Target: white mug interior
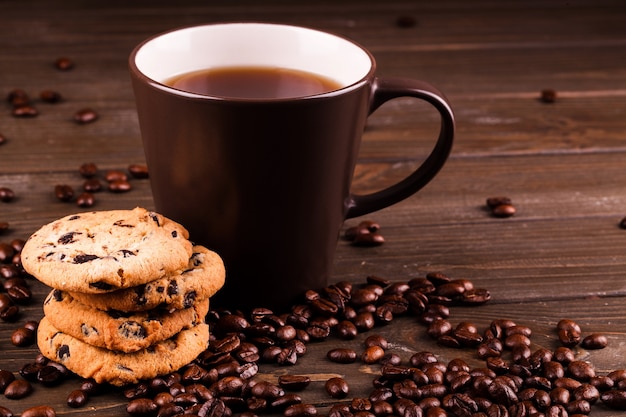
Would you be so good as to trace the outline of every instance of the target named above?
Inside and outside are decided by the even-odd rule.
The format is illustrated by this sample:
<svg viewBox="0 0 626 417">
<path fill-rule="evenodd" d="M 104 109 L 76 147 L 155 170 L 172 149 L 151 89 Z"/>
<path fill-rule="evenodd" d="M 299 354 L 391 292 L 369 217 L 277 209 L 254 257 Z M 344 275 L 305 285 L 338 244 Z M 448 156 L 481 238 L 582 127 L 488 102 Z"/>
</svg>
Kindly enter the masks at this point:
<svg viewBox="0 0 626 417">
<path fill-rule="evenodd" d="M 168 32 L 151 38 L 138 47 L 135 54 L 134 62 L 138 70 L 145 76 L 158 83 L 163 83 L 169 79 L 187 73 L 213 68 L 246 66 L 284 68 L 318 74 L 336 82 L 343 88 L 353 85 L 363 79 L 374 68 L 374 61 L 370 54 L 355 43 L 341 37 L 320 31 L 301 27 L 277 24 L 259 23 L 225 23 L 189 27 Z"/>
</svg>

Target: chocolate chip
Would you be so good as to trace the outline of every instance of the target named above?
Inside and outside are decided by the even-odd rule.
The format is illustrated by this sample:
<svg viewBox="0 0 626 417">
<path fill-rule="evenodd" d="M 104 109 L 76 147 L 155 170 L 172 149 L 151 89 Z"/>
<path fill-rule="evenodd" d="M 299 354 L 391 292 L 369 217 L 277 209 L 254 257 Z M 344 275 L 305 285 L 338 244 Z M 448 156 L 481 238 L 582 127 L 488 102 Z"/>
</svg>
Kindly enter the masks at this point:
<svg viewBox="0 0 626 417">
<path fill-rule="evenodd" d="M 76 264 L 80 264 L 92 261 L 97 259 L 101 259 L 96 255 L 90 254 L 81 254 L 74 257 L 74 263 Z"/>
<path fill-rule="evenodd" d="M 146 331 L 141 324 L 135 321 L 128 321 L 121 324 L 118 328 L 118 333 L 123 337 L 129 339 L 145 339 L 146 335 Z"/>
<path fill-rule="evenodd" d="M 92 288 L 99 290 L 105 291 L 109 291 L 113 289 L 114 287 L 110 284 L 102 282 L 92 282 L 94 283 L 89 283 L 89 287 Z"/>
<path fill-rule="evenodd" d="M 97 328 L 88 325 L 84 323 L 82 323 L 81 326 L 81 331 L 83 335 L 87 337 L 91 336 L 95 334 L 95 335 L 99 334 Z"/>
<path fill-rule="evenodd" d="M 57 358 L 62 361 L 69 358 L 70 356 L 70 349 L 68 345 L 61 345 L 57 350 Z"/>
<path fill-rule="evenodd" d="M 57 243 L 62 245 L 65 244 L 69 244 L 75 242 L 74 237 L 74 236 L 83 234 L 79 232 L 68 232 L 60 237 L 57 242 Z"/>
</svg>

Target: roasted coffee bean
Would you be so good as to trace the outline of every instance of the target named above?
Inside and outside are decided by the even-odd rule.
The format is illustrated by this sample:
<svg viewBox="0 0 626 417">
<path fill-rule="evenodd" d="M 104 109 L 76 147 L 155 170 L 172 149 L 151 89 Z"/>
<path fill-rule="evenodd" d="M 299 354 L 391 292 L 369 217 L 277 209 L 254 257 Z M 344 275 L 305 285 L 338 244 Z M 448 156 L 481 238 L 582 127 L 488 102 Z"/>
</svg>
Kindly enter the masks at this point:
<svg viewBox="0 0 626 417">
<path fill-rule="evenodd" d="M 553 89 L 542 89 L 540 93 L 540 101 L 544 103 L 554 103 L 556 100 L 557 96 L 557 92 Z"/>
<path fill-rule="evenodd" d="M 90 179 L 86 179 L 83 183 L 83 190 L 86 192 L 91 193 L 98 192 L 102 190 L 102 184 L 99 179 L 95 178 L 88 178 Z"/>
<path fill-rule="evenodd" d="M 4 391 L 5 397 L 9 399 L 21 399 L 26 397 L 32 393 L 33 388 L 30 382 L 26 380 L 22 379 L 15 379 L 7 385 Z"/>
<path fill-rule="evenodd" d="M 21 276 L 21 272 L 17 265 L 13 264 L 0 264 L 0 277 L 1 277 L 7 280 L 17 278 Z M 10 253 L 4 251 L 2 246 L 0 243 L 0 261 L 4 262 L 8 259 L 14 260 L 15 255 L 9 258 L 5 258 L 4 255 L 8 255 Z"/>
<path fill-rule="evenodd" d="M 581 382 L 575 379 L 568 377 L 562 377 L 553 381 L 553 386 L 556 387 L 564 388 L 569 391 L 573 391 L 581 386 L 582 384 Z"/>
<path fill-rule="evenodd" d="M 265 381 L 261 381 L 254 385 L 251 390 L 251 394 L 256 397 L 271 400 L 273 400 L 285 394 L 284 390 L 279 386 L 275 384 Z"/>
<path fill-rule="evenodd" d="M 59 70 L 60 70 L 64 71 L 72 69 L 74 67 L 74 63 L 70 58 L 66 57 L 59 57 L 56 61 L 55 59 L 54 66 Z"/>
<path fill-rule="evenodd" d="M 20 106 L 14 107 L 12 111 L 12 115 L 15 117 L 24 118 L 36 117 L 39 113 L 37 109 L 34 106 L 30 105 L 22 105 Z"/>
<path fill-rule="evenodd" d="M 450 333 L 452 330 L 452 323 L 445 319 L 441 318 L 437 318 L 428 324 L 427 330 L 427 334 L 433 339 L 437 339 L 445 335 Z"/>
<path fill-rule="evenodd" d="M 501 205 L 511 205 L 513 204 L 511 198 L 504 196 L 493 196 L 495 197 L 491 197 L 487 198 L 486 202 L 487 206 L 491 209 L 493 209 Z"/>
<path fill-rule="evenodd" d="M 14 249 L 10 244 L 6 243 L 0 243 L 0 263 L 8 262 L 12 259 L 15 254 L 15 250 Z M 4 276 L 6 278 L 10 278 L 5 276 Z"/>
<path fill-rule="evenodd" d="M 377 233 L 364 233 L 362 234 L 358 234 L 351 243 L 353 246 L 366 247 L 372 247 L 379 246 L 385 243 L 385 240 L 383 236 Z"/>
<path fill-rule="evenodd" d="M 570 391 L 563 387 L 556 387 L 550 391 L 549 395 L 552 403 L 554 404 L 558 404 L 562 405 L 567 404 L 570 400 L 571 396 Z"/>
<path fill-rule="evenodd" d="M 566 365 L 575 360 L 575 354 L 572 350 L 567 347 L 563 346 L 560 346 L 554 350 L 554 360 L 555 360 L 565 365 Z"/>
<path fill-rule="evenodd" d="M 570 363 L 567 368 L 567 372 L 574 378 L 580 381 L 584 382 L 588 381 L 595 376 L 595 371 L 593 367 L 590 363 L 581 360 L 577 360 Z"/>
<path fill-rule="evenodd" d="M 25 328 L 24 326 L 13 331 L 11 337 L 11 341 L 13 345 L 19 347 L 23 347 L 28 346 L 34 343 L 36 338 L 36 333 L 31 329 Z"/>
<path fill-rule="evenodd" d="M 128 170 L 132 177 L 138 179 L 145 179 L 149 177 L 149 175 L 148 166 L 144 164 L 132 164 L 128 166 Z"/>
<path fill-rule="evenodd" d="M 414 27 L 417 25 L 417 21 L 414 16 L 406 15 L 402 15 L 398 17 L 397 16 L 395 23 L 397 27 L 405 29 Z"/>
<path fill-rule="evenodd" d="M 577 333 L 581 333 L 581 329 L 579 325 L 574 321 L 570 319 L 561 319 L 557 324 L 557 330 L 573 330 L 577 332 Z"/>
<path fill-rule="evenodd" d="M 8 295 L 12 301 L 18 304 L 25 304 L 29 302 L 32 298 L 32 293 L 29 287 L 25 285 L 19 284 L 14 284 L 5 289 Z"/>
<path fill-rule="evenodd" d="M 55 186 L 54 192 L 57 199 L 64 202 L 70 201 L 72 200 L 74 196 L 74 192 L 73 188 L 69 185 L 64 184 L 60 184 Z"/>
<path fill-rule="evenodd" d="M 89 108 L 79 109 L 74 115 L 73 118 L 76 123 L 81 124 L 86 124 L 94 122 L 98 119 L 98 115 L 93 109 Z"/>
<path fill-rule="evenodd" d="M 347 363 L 352 363 L 356 361 L 357 357 L 357 353 L 355 350 L 347 348 L 334 348 L 327 352 L 326 356 L 329 360 L 333 362 L 346 364 Z"/>
<path fill-rule="evenodd" d="M 285 389 L 293 391 L 297 391 L 305 389 L 309 385 L 311 381 L 310 377 L 303 375 L 280 375 L 278 381 L 279 386 Z"/>
<path fill-rule="evenodd" d="M 15 416 L 11 410 L 7 408 L 0 405 L 0 417 L 13 417 Z"/>
<path fill-rule="evenodd" d="M 384 349 L 379 346 L 374 345 L 369 347 L 365 349 L 361 356 L 361 361 L 366 364 L 372 364 L 377 363 L 384 357 L 385 353 Z"/>
<path fill-rule="evenodd" d="M 0 393 L 3 393 L 8 385 L 14 381 L 16 379 L 13 373 L 7 370 L 0 369 Z"/>
<path fill-rule="evenodd" d="M 89 192 L 83 192 L 78 196 L 76 200 L 76 204 L 80 207 L 85 208 L 92 207 L 95 203 L 95 198 L 93 194 Z"/>
<path fill-rule="evenodd" d="M 92 178 L 96 176 L 98 172 L 98 168 L 96 164 L 91 162 L 87 162 L 89 163 L 83 163 L 79 168 L 79 174 L 83 177 L 87 179 Z"/>
<path fill-rule="evenodd" d="M 2 145 L 6 143 L 7 143 L 8 140 L 6 136 L 1 133 L 0 134 L 0 145 Z"/>
<path fill-rule="evenodd" d="M 600 397 L 600 391 L 596 387 L 589 383 L 584 383 L 577 388 L 573 390 L 573 395 L 576 400 L 586 400 L 591 404 L 595 404 Z"/>
<path fill-rule="evenodd" d="M 325 389 L 327 393 L 331 398 L 338 399 L 342 399 L 347 397 L 350 391 L 348 383 L 344 379 L 340 377 L 335 377 L 328 379 L 325 383 Z"/>
<path fill-rule="evenodd" d="M 347 320 L 343 320 L 336 326 L 335 331 L 336 335 L 341 339 L 346 340 L 351 340 L 355 338 L 358 334 L 358 330 L 356 326 L 351 321 Z"/>
<path fill-rule="evenodd" d="M 516 207 L 510 204 L 502 204 L 497 206 L 492 209 L 492 213 L 495 217 L 504 218 L 511 217 L 515 215 L 516 213 Z"/>
<path fill-rule="evenodd" d="M 84 390 L 78 389 L 71 391 L 68 395 L 66 403 L 69 407 L 74 408 L 79 408 L 85 406 L 88 400 L 88 397 Z"/>
<path fill-rule="evenodd" d="M 15 198 L 15 194 L 13 190 L 7 187 L 0 187 L 0 201 L 8 203 L 9 202 L 13 201 Z"/>
<path fill-rule="evenodd" d="M 560 329 L 558 332 L 558 336 L 559 340 L 563 346 L 568 347 L 573 347 L 579 344 L 581 340 L 581 333 L 574 329 Z"/>
<path fill-rule="evenodd" d="M 7 322 L 13 322 L 17 320 L 19 316 L 19 307 L 16 305 L 10 305 L 4 308 L 0 308 L 0 320 Z"/>
<path fill-rule="evenodd" d="M 42 101 L 49 103 L 57 103 L 61 101 L 62 97 L 60 93 L 56 91 L 52 90 L 44 90 L 42 91 L 41 91 L 39 96 Z"/>
<path fill-rule="evenodd" d="M 8 230 L 10 226 L 8 222 L 2 221 L 0 221 L 0 234 Z"/>
<path fill-rule="evenodd" d="M 561 378 L 565 375 L 565 370 L 560 362 L 550 361 L 543 364 L 543 374 L 547 379 L 551 380 L 555 380 Z"/>
<path fill-rule="evenodd" d="M 128 178 L 127 174 L 123 171 L 119 170 L 109 170 L 105 173 L 104 177 L 107 182 L 111 182 L 121 180 L 126 181 L 129 179 Z"/>
<path fill-rule="evenodd" d="M 355 325 L 359 331 L 368 331 L 372 329 L 375 325 L 375 320 L 373 314 L 370 312 L 363 312 L 357 314 L 353 321 Z"/>
<path fill-rule="evenodd" d="M 108 190 L 111 192 L 118 193 L 122 193 L 130 191 L 132 188 L 131 183 L 126 180 L 114 180 L 108 184 Z"/>
<path fill-rule="evenodd" d="M 601 349 L 605 348 L 608 344 L 608 339 L 604 334 L 596 333 L 592 333 L 584 338 L 581 342 L 581 347 L 588 349 Z"/>
<path fill-rule="evenodd" d="M 608 407 L 613 409 L 618 410 L 626 411 L 626 391 L 620 390 L 612 389 L 602 393 L 600 398 L 604 404 Z"/>
<path fill-rule="evenodd" d="M 49 406 L 45 406 L 37 406 L 26 409 L 22 412 L 21 417 L 56 417 L 56 412 L 53 407 Z"/>
<path fill-rule="evenodd" d="M 152 399 L 146 398 L 137 398 L 132 400 L 127 404 L 126 409 L 127 413 L 138 416 L 149 416 L 154 414 L 158 410 L 158 406 Z"/>
<path fill-rule="evenodd" d="M 286 417 L 311 417 L 317 415 L 317 410 L 314 405 L 310 404 L 305 404 L 301 403 L 299 404 L 295 404 L 290 406 L 286 408 L 283 414 Z"/>
</svg>

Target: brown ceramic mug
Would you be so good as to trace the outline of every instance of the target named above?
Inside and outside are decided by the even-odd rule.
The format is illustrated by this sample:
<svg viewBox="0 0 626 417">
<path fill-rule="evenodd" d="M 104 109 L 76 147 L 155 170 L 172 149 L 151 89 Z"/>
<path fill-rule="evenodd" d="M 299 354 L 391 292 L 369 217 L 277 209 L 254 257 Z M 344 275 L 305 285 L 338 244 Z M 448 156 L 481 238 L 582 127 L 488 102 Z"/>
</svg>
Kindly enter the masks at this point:
<svg viewBox="0 0 626 417">
<path fill-rule="evenodd" d="M 190 231 L 191 239 L 214 250 L 224 258 L 227 271 L 226 284 L 211 304 L 229 308 L 266 307 L 278 308 L 287 306 L 306 290 L 324 287 L 330 274 L 340 229 L 345 219 L 366 214 L 396 203 L 410 196 L 430 181 L 445 163 L 452 146 L 455 125 L 452 110 L 444 96 L 428 83 L 414 80 L 377 78 L 374 58 L 367 50 L 342 37 L 306 28 L 276 24 L 228 23 L 182 28 L 152 37 L 138 46 L 130 55 L 130 69 L 156 210 L 181 223 Z M 430 154 L 416 171 L 400 182 L 373 194 L 357 195 L 351 194 L 351 182 L 367 117 L 385 101 L 402 96 L 423 99 L 442 115 L 439 136 Z M 291 97 L 241 97 L 204 94 L 172 87 L 170 81 L 181 74 L 217 68 L 280 68 L 315 74 L 336 83 L 332 90 Z"/>
</svg>

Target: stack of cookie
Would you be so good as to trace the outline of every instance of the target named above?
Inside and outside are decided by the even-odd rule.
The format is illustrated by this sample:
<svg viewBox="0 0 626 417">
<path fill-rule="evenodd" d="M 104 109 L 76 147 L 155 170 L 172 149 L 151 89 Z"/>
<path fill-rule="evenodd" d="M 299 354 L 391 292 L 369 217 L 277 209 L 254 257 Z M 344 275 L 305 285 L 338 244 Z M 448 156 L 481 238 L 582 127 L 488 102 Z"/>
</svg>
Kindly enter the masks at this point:
<svg viewBox="0 0 626 417">
<path fill-rule="evenodd" d="M 23 266 L 29 273 L 53 289 L 44 302 L 44 316 L 38 328 L 38 345 L 43 355 L 64 365 L 78 375 L 119 386 L 170 373 L 190 362 L 208 346 L 209 334 L 205 319 L 209 306 L 209 298 L 223 286 L 225 273 L 222 260 L 216 253 L 190 242 L 187 230 L 179 224 L 159 214 L 137 207 L 133 210 L 118 210 L 81 213 L 65 217 L 44 226 L 30 237 L 21 253 Z"/>
</svg>

